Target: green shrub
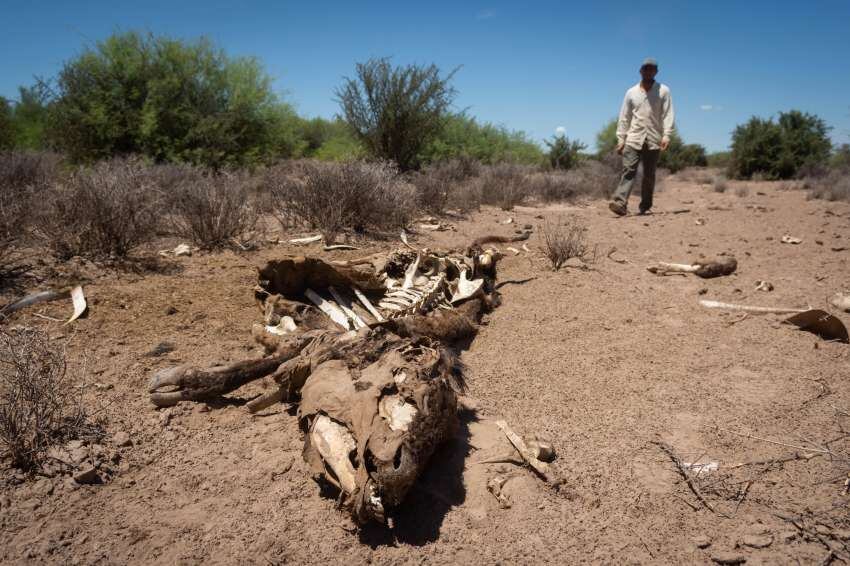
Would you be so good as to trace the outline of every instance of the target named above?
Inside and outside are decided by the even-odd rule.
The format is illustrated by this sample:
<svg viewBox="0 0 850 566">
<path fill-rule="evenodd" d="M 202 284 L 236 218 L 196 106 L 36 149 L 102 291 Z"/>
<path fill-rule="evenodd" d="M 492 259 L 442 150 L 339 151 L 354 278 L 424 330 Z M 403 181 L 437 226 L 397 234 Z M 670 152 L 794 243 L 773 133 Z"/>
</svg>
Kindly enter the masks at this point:
<svg viewBox="0 0 850 566">
<path fill-rule="evenodd" d="M 11 106 L 6 98 L 0 97 L 0 151 L 10 149 L 14 146 L 14 131 L 12 117 L 12 111 Z"/>
<path fill-rule="evenodd" d="M 836 147 L 830 159 L 829 165 L 834 168 L 850 169 L 850 144 L 846 144 Z"/>
<path fill-rule="evenodd" d="M 552 141 L 546 140 L 544 144 L 549 148 L 548 157 L 549 164 L 552 169 L 557 169 L 568 170 L 578 165 L 582 157 L 581 154 L 587 146 L 576 140 L 570 141 L 564 134 L 560 134 L 553 137 Z"/>
<path fill-rule="evenodd" d="M 441 75 L 439 68 L 432 64 L 428 66 L 412 65 L 393 67 L 387 58 L 370 60 L 356 65 L 356 78 L 346 78 L 336 93 L 344 118 L 358 139 L 373 157 L 394 161 L 402 171 L 419 168 L 421 150 L 441 131 L 443 118 L 454 99 L 456 92 L 450 84 L 454 71 L 445 76 Z"/>
<path fill-rule="evenodd" d="M 43 150 L 48 148 L 46 133 L 48 121 L 50 99 L 49 86 L 40 81 L 30 87 L 19 87 L 19 99 L 13 109 L 14 143 L 16 149 L 31 150 Z"/>
<path fill-rule="evenodd" d="M 705 148 L 698 144 L 685 144 L 680 136 L 674 132 L 670 139 L 669 147 L 666 150 L 661 152 L 658 164 L 659 168 L 667 168 L 672 174 L 687 167 L 703 167 L 707 165 L 707 161 Z"/>
<path fill-rule="evenodd" d="M 731 152 L 727 151 L 720 152 L 712 152 L 706 156 L 707 162 L 707 166 L 717 168 L 727 168 L 731 161 Z"/>
<path fill-rule="evenodd" d="M 424 163 L 433 163 L 454 159 L 471 159 L 484 164 L 494 164 L 502 162 L 510 162 L 528 165 L 542 165 L 545 161 L 545 155 L 539 145 L 529 139 L 524 132 L 509 130 L 502 126 L 498 126 L 488 123 L 480 123 L 473 117 L 461 113 L 447 115 L 443 120 L 442 127 L 437 137 L 423 148 L 420 159 Z"/>
<path fill-rule="evenodd" d="M 754 116 L 745 124 L 737 126 L 732 135 L 732 145 L 730 173 L 740 178 L 752 178 L 754 174 L 759 174 L 768 179 L 787 179 L 796 176 L 803 168 L 825 163 L 830 156 L 831 144 L 827 134 L 829 129 L 821 119 L 814 115 L 794 110 L 780 113 L 778 121 L 772 119 L 764 120 Z"/>
<path fill-rule="evenodd" d="M 294 111 L 277 101 L 271 90 L 271 81 L 256 59 L 230 58 L 204 38 L 190 43 L 165 37 L 128 32 L 113 35 L 66 63 L 57 78 L 57 97 L 50 107 L 49 130 L 51 140 L 76 162 L 88 162 L 117 155 L 142 154 L 156 161 L 182 161 L 215 167 L 253 165 L 274 155 L 291 151 L 295 132 Z"/>
<path fill-rule="evenodd" d="M 602 129 L 596 134 L 596 140 L 597 156 L 603 156 L 608 155 L 616 150 L 618 143 L 617 134 L 618 118 L 615 117 L 608 121 Z"/>
</svg>

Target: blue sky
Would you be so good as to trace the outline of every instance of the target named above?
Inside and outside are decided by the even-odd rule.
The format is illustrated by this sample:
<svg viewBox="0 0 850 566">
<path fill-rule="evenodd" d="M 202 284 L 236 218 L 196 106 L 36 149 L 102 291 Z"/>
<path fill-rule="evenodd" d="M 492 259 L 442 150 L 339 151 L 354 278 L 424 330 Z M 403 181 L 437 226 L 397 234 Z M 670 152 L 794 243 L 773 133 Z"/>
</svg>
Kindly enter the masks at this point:
<svg viewBox="0 0 850 566">
<path fill-rule="evenodd" d="M 558 128 L 592 146 L 596 131 L 618 111 L 625 89 L 636 82 L 641 59 L 652 55 L 660 61 L 659 79 L 671 87 L 680 131 L 686 141 L 705 145 L 710 150 L 726 149 L 733 128 L 753 115 L 767 117 L 792 107 L 817 114 L 833 127 L 832 138 L 840 144 L 850 141 L 850 0 L 703 2 L 666 1 L 642 2 L 335 2 L 266 2 L 229 0 L 111 1 L 4 0 L 0 25 L 0 96 L 15 97 L 18 84 L 30 84 L 34 75 L 52 77 L 64 61 L 114 31 L 135 29 L 187 38 L 209 36 L 232 55 L 253 55 L 263 61 L 277 88 L 303 115 L 331 117 L 339 110 L 332 94 L 343 76 L 352 74 L 355 63 L 376 56 L 391 56 L 396 63 L 435 63 L 446 71 L 462 65 L 454 82 L 459 94 L 455 104 L 479 118 L 524 131 L 537 141 L 551 136 Z"/>
</svg>

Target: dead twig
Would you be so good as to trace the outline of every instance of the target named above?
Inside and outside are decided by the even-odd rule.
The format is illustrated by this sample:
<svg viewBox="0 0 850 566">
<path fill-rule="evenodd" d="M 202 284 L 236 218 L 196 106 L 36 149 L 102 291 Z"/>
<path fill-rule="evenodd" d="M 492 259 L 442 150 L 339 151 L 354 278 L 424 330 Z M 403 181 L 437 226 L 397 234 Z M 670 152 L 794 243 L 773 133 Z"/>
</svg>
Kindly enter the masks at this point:
<svg viewBox="0 0 850 566">
<path fill-rule="evenodd" d="M 714 513 L 717 513 L 713 506 L 705 499 L 696 485 L 688 473 L 683 466 L 681 461 L 675 454 L 672 448 L 668 445 L 659 441 L 652 441 L 652 443 L 659 447 L 670 459 L 673 463 L 677 471 L 684 480 L 692 492 L 703 505 L 709 510 Z"/>
</svg>

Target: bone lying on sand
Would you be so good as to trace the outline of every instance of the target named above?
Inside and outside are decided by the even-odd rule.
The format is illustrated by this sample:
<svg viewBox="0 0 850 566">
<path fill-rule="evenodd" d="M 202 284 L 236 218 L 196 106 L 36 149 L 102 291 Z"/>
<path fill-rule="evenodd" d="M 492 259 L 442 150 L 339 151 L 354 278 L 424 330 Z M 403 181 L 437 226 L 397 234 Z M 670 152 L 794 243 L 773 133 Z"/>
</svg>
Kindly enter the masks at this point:
<svg viewBox="0 0 850 566">
<path fill-rule="evenodd" d="M 675 273 L 693 273 L 702 278 L 712 278 L 722 276 L 729 275 L 735 272 L 737 268 L 737 262 L 735 258 L 731 257 L 722 257 L 714 260 L 701 261 L 694 264 L 684 264 L 661 262 L 647 267 L 647 270 L 654 274 L 661 275 L 665 275 Z"/>
<path fill-rule="evenodd" d="M 482 315 L 499 302 L 495 292 L 496 266 L 501 255 L 477 242 L 465 248 L 445 251 L 405 249 L 352 260 L 328 262 L 318 258 L 292 257 L 269 262 L 259 273 L 255 295 L 264 319 L 252 328 L 252 336 L 266 350 L 263 357 L 203 369 L 183 365 L 155 372 L 147 389 L 154 405 L 162 407 L 185 401 L 214 401 L 254 380 L 269 376 L 273 386 L 246 404 L 250 413 L 265 410 L 282 401 L 297 403 L 299 424 L 304 434 L 304 457 L 319 480 L 339 491 L 339 502 L 359 522 L 386 521 L 400 504 L 438 446 L 453 435 L 457 427 L 457 394 L 465 388 L 456 349 L 476 334 Z M 526 450 L 536 458 L 546 458 L 547 444 L 533 445 Z"/>
<path fill-rule="evenodd" d="M 707 308 L 740 311 L 755 314 L 792 314 L 794 315 L 784 320 L 785 323 L 793 325 L 801 329 L 815 334 L 827 340 L 848 343 L 848 331 L 842 322 L 836 317 L 822 310 L 816 309 L 802 309 L 778 307 L 767 307 L 727 303 L 710 300 L 701 300 L 700 304 Z"/>
</svg>

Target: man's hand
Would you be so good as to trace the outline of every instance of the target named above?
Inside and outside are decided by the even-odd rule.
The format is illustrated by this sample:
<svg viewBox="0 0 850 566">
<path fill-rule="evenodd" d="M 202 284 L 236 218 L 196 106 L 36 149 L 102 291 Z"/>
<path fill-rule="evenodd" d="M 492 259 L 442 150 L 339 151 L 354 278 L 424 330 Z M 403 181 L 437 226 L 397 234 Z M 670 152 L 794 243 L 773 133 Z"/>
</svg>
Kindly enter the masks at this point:
<svg viewBox="0 0 850 566">
<path fill-rule="evenodd" d="M 617 153 L 617 154 L 622 155 L 624 150 L 625 144 L 625 142 L 619 142 L 616 149 Z"/>
<path fill-rule="evenodd" d="M 664 151 L 668 149 L 670 143 L 669 139 L 665 138 L 664 137 L 661 141 L 660 146 L 661 151 Z"/>
</svg>

